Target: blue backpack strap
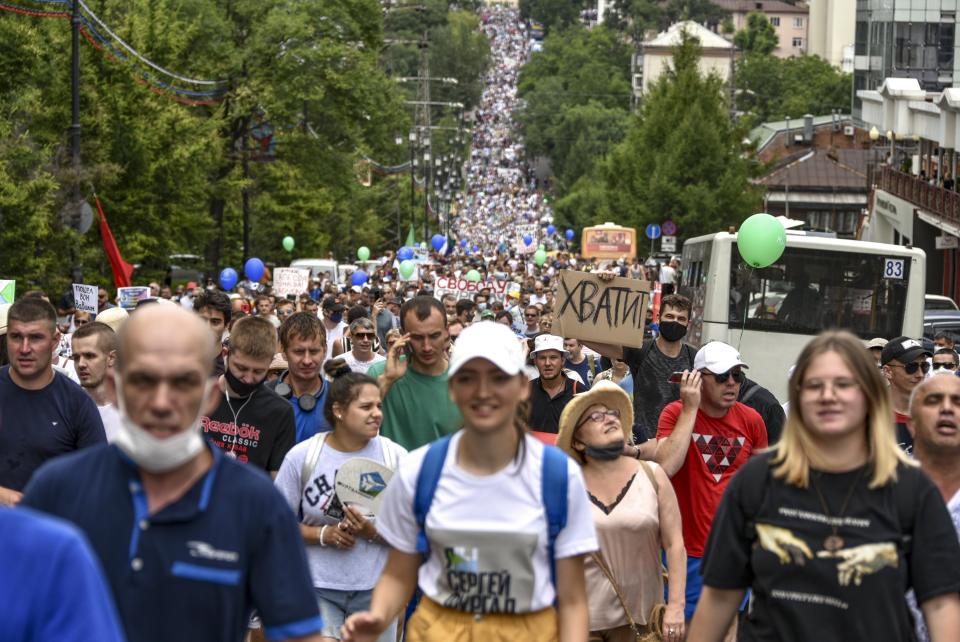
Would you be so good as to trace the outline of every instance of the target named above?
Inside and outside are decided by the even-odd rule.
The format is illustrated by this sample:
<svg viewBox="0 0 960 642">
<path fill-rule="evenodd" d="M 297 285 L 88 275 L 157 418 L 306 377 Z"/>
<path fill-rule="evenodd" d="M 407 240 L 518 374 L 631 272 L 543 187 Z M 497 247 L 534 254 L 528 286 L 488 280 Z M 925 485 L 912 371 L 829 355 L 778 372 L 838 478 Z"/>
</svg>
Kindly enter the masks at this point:
<svg viewBox="0 0 960 642">
<path fill-rule="evenodd" d="M 542 497 L 548 524 L 548 555 L 551 566 L 551 579 L 555 589 L 557 585 L 555 547 L 557 537 L 567 523 L 568 495 L 568 456 L 557 447 L 545 445 L 543 453 L 542 472 Z"/>
<path fill-rule="evenodd" d="M 417 537 L 417 551 L 424 555 L 429 554 L 429 542 L 426 535 L 425 524 L 442 471 L 449 447 L 451 436 L 447 436 L 433 442 L 429 446 L 418 474 L 416 484 L 414 498 L 414 515 L 419 529 Z"/>
</svg>

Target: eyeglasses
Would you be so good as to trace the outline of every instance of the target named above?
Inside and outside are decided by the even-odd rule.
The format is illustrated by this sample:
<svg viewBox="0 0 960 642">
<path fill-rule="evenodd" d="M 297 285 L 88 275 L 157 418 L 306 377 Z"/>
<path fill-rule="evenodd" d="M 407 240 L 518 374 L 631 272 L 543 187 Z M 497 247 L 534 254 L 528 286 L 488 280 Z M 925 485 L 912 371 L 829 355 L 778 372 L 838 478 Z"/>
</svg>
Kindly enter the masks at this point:
<svg viewBox="0 0 960 642">
<path fill-rule="evenodd" d="M 886 364 L 891 367 L 896 367 L 903 368 L 906 374 L 911 375 L 915 374 L 920 369 L 925 375 L 930 369 L 930 364 L 926 360 L 921 362 L 914 362 L 904 365 L 892 363 Z"/>
<path fill-rule="evenodd" d="M 801 383 L 799 387 L 801 394 L 814 397 L 821 397 L 829 385 L 834 394 L 843 395 L 850 392 L 859 387 L 859 383 L 852 379 L 835 379 L 831 381 L 825 380 L 813 379 Z"/>
<path fill-rule="evenodd" d="M 589 414 L 576 426 L 577 428 L 589 422 L 599 423 L 605 420 L 606 417 L 610 417 L 619 419 L 620 415 L 620 411 L 617 409 L 612 409 L 605 411 L 595 411 Z"/>
<path fill-rule="evenodd" d="M 940 363 L 934 362 L 931 367 L 935 370 L 942 368 L 948 370 L 955 370 L 957 367 L 957 363 L 952 362 L 948 363 Z"/>
<path fill-rule="evenodd" d="M 740 369 L 734 370 L 732 369 L 724 373 L 718 374 L 706 371 L 712 374 L 716 382 L 721 385 L 726 383 L 728 379 L 732 377 L 734 382 L 741 385 L 746 379 L 746 375 Z"/>
</svg>

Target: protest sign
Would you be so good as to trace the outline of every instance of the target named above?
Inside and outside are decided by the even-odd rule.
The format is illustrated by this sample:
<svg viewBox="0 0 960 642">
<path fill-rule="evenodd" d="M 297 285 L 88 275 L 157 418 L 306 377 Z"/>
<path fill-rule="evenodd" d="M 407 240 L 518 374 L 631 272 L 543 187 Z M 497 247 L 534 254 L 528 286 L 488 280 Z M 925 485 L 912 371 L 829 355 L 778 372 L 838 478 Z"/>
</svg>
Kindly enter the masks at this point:
<svg viewBox="0 0 960 642">
<path fill-rule="evenodd" d="M 86 285 L 73 283 L 73 292 L 75 307 L 77 311 L 85 312 L 96 315 L 98 311 L 98 287 L 94 285 Z"/>
<path fill-rule="evenodd" d="M 477 282 L 470 281 L 463 277 L 458 278 L 452 277 L 438 277 L 435 284 L 434 293 L 435 298 L 440 299 L 447 294 L 452 294 L 458 299 L 471 299 L 484 288 L 490 288 L 490 298 L 503 302 L 510 282 L 493 280 Z"/>
<path fill-rule="evenodd" d="M 14 302 L 16 280 L 0 280 L 0 304 L 7 303 L 11 304 Z"/>
<path fill-rule="evenodd" d="M 647 308 L 651 289 L 650 282 L 616 277 L 606 282 L 591 273 L 563 270 L 559 274 L 556 297 L 555 318 L 552 333 L 563 337 L 609 344 L 637 347 L 642 345 Z"/>
<path fill-rule="evenodd" d="M 310 269 L 292 268 L 285 268 L 277 267 L 273 273 L 273 282 L 272 291 L 278 298 L 283 298 L 289 295 L 299 296 L 299 295 L 309 291 L 310 275 Z"/>
<path fill-rule="evenodd" d="M 131 287 L 124 287 L 118 288 L 118 300 L 120 307 L 128 310 L 136 308 L 139 301 L 150 298 L 150 289 L 146 286 L 133 286 Z"/>
</svg>

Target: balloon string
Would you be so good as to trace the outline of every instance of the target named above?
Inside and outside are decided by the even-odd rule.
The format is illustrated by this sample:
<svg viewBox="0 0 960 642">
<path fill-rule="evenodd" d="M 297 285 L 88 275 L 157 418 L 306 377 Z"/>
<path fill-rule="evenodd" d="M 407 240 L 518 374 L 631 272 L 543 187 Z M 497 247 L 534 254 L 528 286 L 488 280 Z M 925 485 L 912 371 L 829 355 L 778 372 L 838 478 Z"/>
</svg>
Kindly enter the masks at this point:
<svg viewBox="0 0 960 642">
<path fill-rule="evenodd" d="M 754 268 L 750 265 L 748 276 L 747 301 L 745 302 L 743 319 L 741 327 L 740 335 L 738 340 L 737 351 L 740 352 L 746 322 L 749 309 L 749 295 L 752 291 L 752 279 Z M 761 304 L 764 302 L 761 298 Z"/>
</svg>

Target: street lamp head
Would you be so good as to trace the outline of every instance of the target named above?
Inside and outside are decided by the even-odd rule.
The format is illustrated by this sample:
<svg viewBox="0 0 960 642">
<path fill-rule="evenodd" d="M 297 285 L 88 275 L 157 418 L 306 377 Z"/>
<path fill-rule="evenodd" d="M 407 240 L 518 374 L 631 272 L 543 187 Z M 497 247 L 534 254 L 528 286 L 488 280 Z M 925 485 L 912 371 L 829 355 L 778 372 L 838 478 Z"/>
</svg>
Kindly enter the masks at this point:
<svg viewBox="0 0 960 642">
<path fill-rule="evenodd" d="M 403 138 L 402 136 L 398 134 L 395 138 L 395 143 L 398 147 L 399 146 L 403 144 Z"/>
<path fill-rule="evenodd" d="M 869 132 L 869 137 L 871 141 L 875 141 L 878 140 L 879 136 L 879 131 L 876 126 L 872 126 Z"/>
<path fill-rule="evenodd" d="M 429 151 L 425 151 L 423 155 L 423 160 L 424 158 L 425 163 L 429 163 L 431 159 L 431 155 Z"/>
<path fill-rule="evenodd" d="M 412 143 L 416 141 L 417 135 L 415 130 L 411 130 L 408 136 L 408 140 Z"/>
<path fill-rule="evenodd" d="M 895 137 L 895 135 L 892 130 L 887 130 L 886 135 L 886 136 L 889 140 L 893 140 Z"/>
</svg>

